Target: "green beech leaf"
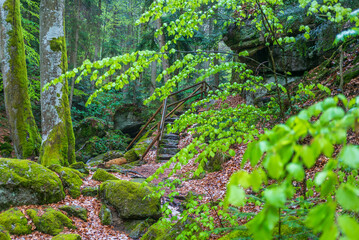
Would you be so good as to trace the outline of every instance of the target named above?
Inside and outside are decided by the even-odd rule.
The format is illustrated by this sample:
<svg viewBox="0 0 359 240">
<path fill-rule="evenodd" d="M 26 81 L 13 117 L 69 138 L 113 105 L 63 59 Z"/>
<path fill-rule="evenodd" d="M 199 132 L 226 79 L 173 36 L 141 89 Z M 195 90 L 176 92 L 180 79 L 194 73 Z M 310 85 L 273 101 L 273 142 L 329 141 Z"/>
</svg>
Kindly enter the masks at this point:
<svg viewBox="0 0 359 240">
<path fill-rule="evenodd" d="M 355 187 L 350 184 L 342 184 L 337 191 L 336 196 L 337 200 L 342 207 L 346 210 L 350 210 L 354 211 L 359 212 L 359 189 Z"/>
<path fill-rule="evenodd" d="M 349 145 L 344 147 L 340 154 L 340 159 L 343 163 L 352 168 L 357 169 L 359 168 L 359 149 L 357 146 Z"/>
<path fill-rule="evenodd" d="M 343 215 L 338 217 L 338 223 L 341 229 L 348 239 L 353 240 L 358 239 L 359 235 L 359 225 L 357 221 L 353 218 L 347 215 Z"/>
</svg>

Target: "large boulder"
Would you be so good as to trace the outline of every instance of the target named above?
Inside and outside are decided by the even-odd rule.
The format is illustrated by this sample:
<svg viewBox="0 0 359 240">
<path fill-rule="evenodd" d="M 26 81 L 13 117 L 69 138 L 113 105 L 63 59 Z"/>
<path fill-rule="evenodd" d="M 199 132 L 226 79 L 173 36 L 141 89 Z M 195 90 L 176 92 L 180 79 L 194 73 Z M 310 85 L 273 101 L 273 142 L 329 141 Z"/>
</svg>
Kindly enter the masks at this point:
<svg viewBox="0 0 359 240">
<path fill-rule="evenodd" d="M 93 180 L 100 181 L 105 182 L 103 181 L 114 180 L 118 180 L 118 178 L 117 178 L 113 175 L 109 173 L 103 169 L 99 168 L 99 170 L 98 168 L 92 177 Z"/>
<path fill-rule="evenodd" d="M 128 134 L 132 137 L 135 137 L 140 130 L 142 125 L 145 123 L 146 119 L 143 119 L 143 116 L 140 114 L 144 111 L 143 110 L 137 106 L 132 104 L 127 104 L 120 107 L 116 110 L 113 118 L 114 124 L 114 129 L 119 130 L 121 130 L 123 133 Z"/>
<path fill-rule="evenodd" d="M 82 220 L 87 222 L 88 216 L 88 212 L 86 208 L 79 206 L 74 205 L 68 206 L 70 205 L 66 205 L 59 207 L 59 209 L 65 212 L 70 216 L 73 216 L 82 219 Z"/>
<path fill-rule="evenodd" d="M 88 117 L 79 122 L 75 127 L 74 125 L 74 132 L 76 139 L 76 147 L 78 147 L 82 145 L 93 137 L 95 136 L 100 137 L 100 138 L 105 136 L 107 127 L 106 128 L 106 123 L 104 120 L 94 117 Z"/>
<path fill-rule="evenodd" d="M 54 203 L 64 199 L 65 195 L 60 178 L 52 171 L 41 165 L 27 160 L 7 159 L 0 159 L 0 211 L 12 206 Z"/>
<path fill-rule="evenodd" d="M 26 212 L 32 220 L 35 225 L 37 230 L 44 233 L 52 235 L 56 235 L 63 231 L 65 227 L 69 228 L 76 229 L 76 226 L 74 226 L 72 220 L 62 213 L 52 208 L 46 208 L 43 214 L 39 214 L 39 211 L 36 209 L 30 209 L 26 211 Z"/>
<path fill-rule="evenodd" d="M 148 197 L 148 195 L 152 193 L 152 189 L 148 187 L 142 187 L 141 184 L 122 180 L 115 180 L 113 181 L 107 181 L 101 184 L 99 190 L 99 196 L 107 203 L 114 207 L 116 211 L 120 218 L 125 219 L 144 219 L 151 218 L 158 219 L 160 216 L 160 198 Z"/>
<path fill-rule="evenodd" d="M 29 225 L 27 220 L 25 216 L 20 210 L 12 208 L 0 214 L 0 225 L 2 225 L 10 234 L 19 235 L 24 235 L 29 234 L 32 232 L 31 227 L 31 225 Z"/>
<path fill-rule="evenodd" d="M 74 169 L 66 167 L 64 167 L 54 164 L 56 165 L 52 165 L 48 168 L 50 169 L 58 174 L 59 174 L 60 178 L 62 181 L 63 185 L 68 191 L 71 197 L 76 198 L 80 196 L 81 194 L 80 188 L 83 183 L 82 179 L 80 178 L 84 176 L 78 171 Z"/>
</svg>

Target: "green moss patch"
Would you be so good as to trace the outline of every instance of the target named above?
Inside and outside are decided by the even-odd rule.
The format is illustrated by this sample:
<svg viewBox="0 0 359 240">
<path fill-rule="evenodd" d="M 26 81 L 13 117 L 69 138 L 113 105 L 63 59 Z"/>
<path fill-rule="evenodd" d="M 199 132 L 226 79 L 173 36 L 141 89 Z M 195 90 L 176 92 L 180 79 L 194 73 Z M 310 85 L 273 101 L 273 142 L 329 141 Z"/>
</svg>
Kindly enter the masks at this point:
<svg viewBox="0 0 359 240">
<path fill-rule="evenodd" d="M 170 223 L 166 222 L 159 221 L 150 227 L 149 227 L 147 232 L 145 233 L 141 239 L 144 240 L 155 240 L 163 239 L 163 236 L 170 230 L 172 226 Z"/>
<path fill-rule="evenodd" d="M 53 172 L 41 165 L 27 160 L 7 159 L 0 159 L 0 211 L 8 208 L 11 206 L 15 206 L 37 204 L 44 204 L 57 202 L 64 199 L 65 195 L 60 178 Z"/>
<path fill-rule="evenodd" d="M 118 178 L 117 178 L 103 169 L 99 168 L 94 174 L 92 178 L 93 179 L 98 181 L 102 181 L 103 182 L 109 180 L 118 180 Z"/>
<path fill-rule="evenodd" d="M 80 235 L 76 234 L 60 234 L 52 238 L 52 240 L 80 240 L 82 239 Z"/>
<path fill-rule="evenodd" d="M 52 235 L 56 235 L 63 231 L 65 227 L 73 229 L 77 228 L 73 225 L 72 220 L 62 213 L 52 208 L 46 208 L 44 214 L 40 215 L 38 214 L 38 210 L 34 209 L 30 209 L 25 212 L 30 216 L 30 217 L 33 221 L 35 225 L 37 230 L 44 233 Z"/>
<path fill-rule="evenodd" d="M 125 153 L 124 156 L 124 157 L 127 161 L 129 163 L 139 160 L 139 157 L 135 149 L 131 149 Z"/>
<path fill-rule="evenodd" d="M 142 187 L 141 184 L 122 180 L 118 180 L 116 181 L 107 181 L 101 184 L 99 190 L 99 196 L 106 202 L 114 207 L 119 215 L 123 219 L 144 219 L 151 218 L 158 219 L 160 216 L 160 198 L 153 198 L 146 197 L 154 191 L 148 187 Z"/>
<path fill-rule="evenodd" d="M 87 221 L 88 215 L 87 217 L 88 213 L 87 209 L 80 206 L 69 206 L 66 205 L 59 207 L 59 209 L 65 211 L 69 216 L 73 216 L 81 219 L 85 221 Z"/>
<path fill-rule="evenodd" d="M 78 162 L 71 164 L 70 167 L 71 168 L 75 169 L 80 172 L 87 175 L 88 173 L 89 175 L 89 171 L 86 164 L 82 162 Z"/>
<path fill-rule="evenodd" d="M 102 204 L 100 211 L 99 216 L 100 219 L 102 224 L 105 225 L 111 225 L 112 223 L 112 215 L 111 211 L 106 204 Z"/>
<path fill-rule="evenodd" d="M 81 192 L 83 196 L 90 196 L 94 197 L 97 196 L 98 192 L 98 187 L 86 187 L 82 189 Z"/>
<path fill-rule="evenodd" d="M 10 234 L 19 235 L 23 235 L 30 234 L 31 232 L 31 225 L 28 225 L 28 222 L 24 214 L 19 210 L 15 208 L 12 208 L 0 214 L 0 225 L 2 225 L 4 229 L 6 229 Z M 0 237 L 2 232 L 0 227 Z"/>
<path fill-rule="evenodd" d="M 0 240 L 11 240 L 9 232 L 1 225 L 0 226 Z"/>
<path fill-rule="evenodd" d="M 59 174 L 60 177 L 65 188 L 66 189 L 68 189 L 68 191 L 71 197 L 76 198 L 80 196 L 81 194 L 80 188 L 83 183 L 82 179 L 80 178 L 84 176 L 78 171 L 74 169 L 69 168 L 60 166 L 61 165 L 52 165 L 48 168 L 55 172 Z"/>
<path fill-rule="evenodd" d="M 113 150 L 106 152 L 104 155 L 103 161 L 106 162 L 110 160 L 120 158 L 124 156 L 123 152 L 119 151 L 116 151 Z"/>
</svg>

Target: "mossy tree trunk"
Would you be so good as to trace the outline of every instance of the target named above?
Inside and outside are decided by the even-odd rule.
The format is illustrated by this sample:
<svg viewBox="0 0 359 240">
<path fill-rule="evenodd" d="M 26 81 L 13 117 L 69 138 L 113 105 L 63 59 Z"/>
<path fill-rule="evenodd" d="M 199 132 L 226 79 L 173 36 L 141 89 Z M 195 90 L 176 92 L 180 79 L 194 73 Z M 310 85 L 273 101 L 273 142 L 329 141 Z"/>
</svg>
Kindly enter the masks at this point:
<svg viewBox="0 0 359 240">
<path fill-rule="evenodd" d="M 40 160 L 43 165 L 48 166 L 54 164 L 58 164 L 65 166 L 75 162 L 75 140 L 72 125 L 68 96 L 68 87 L 67 78 L 61 82 L 49 88 L 41 93 L 42 132 L 42 142 Z M 67 71 L 67 60 L 65 36 L 64 25 L 64 20 L 65 0 L 49 1 L 42 0 L 40 4 L 40 63 L 41 87 L 55 79 Z"/>
<path fill-rule="evenodd" d="M 12 138 L 16 156 L 21 159 L 38 155 L 41 142 L 41 138 L 36 125 L 32 112 L 30 99 L 28 93 L 28 84 L 25 54 L 20 12 L 20 0 L 0 0 L 0 17 L 1 21 L 0 28 L 0 47 L 2 67 L 5 101 L 6 110 Z"/>
</svg>

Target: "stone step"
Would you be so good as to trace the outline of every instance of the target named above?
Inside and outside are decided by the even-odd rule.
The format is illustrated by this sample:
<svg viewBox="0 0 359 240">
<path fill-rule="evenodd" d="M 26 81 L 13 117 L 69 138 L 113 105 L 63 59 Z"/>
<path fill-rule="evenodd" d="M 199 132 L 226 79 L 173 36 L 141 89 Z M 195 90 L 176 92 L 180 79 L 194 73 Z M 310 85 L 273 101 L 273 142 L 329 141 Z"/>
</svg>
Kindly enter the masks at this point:
<svg viewBox="0 0 359 240">
<path fill-rule="evenodd" d="M 161 161 L 159 162 L 163 161 L 167 161 L 171 159 L 174 155 L 166 154 L 160 154 L 158 157 L 158 161 Z"/>
<path fill-rule="evenodd" d="M 180 138 L 181 137 L 177 134 L 170 133 L 172 134 L 164 134 L 162 138 L 163 140 L 166 139 L 175 140 L 179 140 Z"/>
<path fill-rule="evenodd" d="M 177 149 L 178 148 L 178 144 L 172 145 L 167 144 L 163 144 L 159 146 L 161 147 L 159 148 L 172 149 Z"/>
<path fill-rule="evenodd" d="M 161 154 L 165 154 L 174 156 L 176 154 L 180 151 L 178 148 L 161 148 L 159 152 Z"/>
<path fill-rule="evenodd" d="M 168 122 L 172 123 L 176 120 L 180 118 L 176 117 L 170 117 L 172 118 L 167 118 L 166 117 L 165 122 Z"/>
<path fill-rule="evenodd" d="M 166 139 L 162 139 L 160 143 L 160 145 L 164 145 L 173 146 L 177 147 L 179 143 L 179 140 Z"/>
</svg>

